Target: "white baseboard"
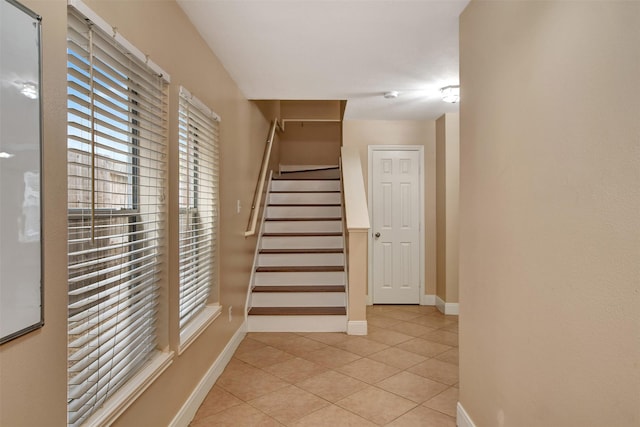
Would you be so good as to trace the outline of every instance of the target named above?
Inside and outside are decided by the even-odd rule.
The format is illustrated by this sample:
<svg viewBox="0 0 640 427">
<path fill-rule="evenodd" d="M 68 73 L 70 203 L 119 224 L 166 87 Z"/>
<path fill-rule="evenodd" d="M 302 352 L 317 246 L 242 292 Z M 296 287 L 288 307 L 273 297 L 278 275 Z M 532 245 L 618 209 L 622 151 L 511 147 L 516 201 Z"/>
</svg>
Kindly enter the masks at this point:
<svg viewBox="0 0 640 427">
<path fill-rule="evenodd" d="M 456 422 L 458 427 L 476 427 L 475 425 L 468 414 L 464 409 L 461 403 L 459 401 L 457 404 L 457 417 Z"/>
<path fill-rule="evenodd" d="M 446 303 L 445 306 L 445 314 L 448 315 L 459 315 L 459 304 L 457 303 Z"/>
<path fill-rule="evenodd" d="M 363 321 L 348 321 L 347 328 L 347 334 L 350 335 L 367 335 L 368 331 L 367 321 Z"/>
<path fill-rule="evenodd" d="M 436 304 L 436 295 L 434 295 L 422 294 L 420 298 L 420 305 L 431 306 L 437 305 Z"/>
<path fill-rule="evenodd" d="M 459 315 L 459 303 L 447 303 L 443 300 L 440 297 L 436 296 L 435 304 L 440 312 L 446 315 Z"/>
<path fill-rule="evenodd" d="M 194 417 L 200 406 L 231 359 L 236 350 L 246 335 L 246 322 L 243 323 L 230 340 L 191 394 L 185 403 L 170 424 L 170 427 L 187 427 Z"/>
</svg>

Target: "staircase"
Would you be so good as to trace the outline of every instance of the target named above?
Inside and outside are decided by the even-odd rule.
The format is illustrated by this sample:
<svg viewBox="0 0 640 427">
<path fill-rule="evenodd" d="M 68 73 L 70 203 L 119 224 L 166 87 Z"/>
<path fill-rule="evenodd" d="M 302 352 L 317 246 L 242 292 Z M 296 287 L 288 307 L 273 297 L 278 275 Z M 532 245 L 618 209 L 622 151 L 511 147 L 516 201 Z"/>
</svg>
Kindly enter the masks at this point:
<svg viewBox="0 0 640 427">
<path fill-rule="evenodd" d="M 339 172 L 336 168 L 330 170 L 288 173 L 272 179 L 265 209 L 265 218 L 258 244 L 248 315 L 248 332 L 346 332 L 346 280 L 341 198 Z"/>
</svg>

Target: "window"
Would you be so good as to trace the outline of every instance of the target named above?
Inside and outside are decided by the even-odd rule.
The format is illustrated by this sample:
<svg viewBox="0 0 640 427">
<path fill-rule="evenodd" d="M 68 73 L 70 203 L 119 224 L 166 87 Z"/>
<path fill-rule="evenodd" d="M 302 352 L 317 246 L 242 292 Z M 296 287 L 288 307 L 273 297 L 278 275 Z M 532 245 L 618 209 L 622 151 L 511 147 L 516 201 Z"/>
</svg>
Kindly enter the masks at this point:
<svg viewBox="0 0 640 427">
<path fill-rule="evenodd" d="M 68 412 L 69 425 L 79 425 L 94 413 L 151 359 L 157 348 L 156 332 L 159 276 L 163 243 L 166 160 L 166 81 L 149 67 L 129 53 L 117 39 L 72 10 L 68 17 L 67 71 L 68 145 Z"/>
<path fill-rule="evenodd" d="M 180 292 L 179 307 L 181 342 L 184 342 L 185 334 L 190 321 L 204 309 L 211 294 L 217 287 L 217 264 L 216 249 L 218 214 L 218 131 L 219 117 L 182 87 L 179 99 L 179 281 Z"/>
</svg>

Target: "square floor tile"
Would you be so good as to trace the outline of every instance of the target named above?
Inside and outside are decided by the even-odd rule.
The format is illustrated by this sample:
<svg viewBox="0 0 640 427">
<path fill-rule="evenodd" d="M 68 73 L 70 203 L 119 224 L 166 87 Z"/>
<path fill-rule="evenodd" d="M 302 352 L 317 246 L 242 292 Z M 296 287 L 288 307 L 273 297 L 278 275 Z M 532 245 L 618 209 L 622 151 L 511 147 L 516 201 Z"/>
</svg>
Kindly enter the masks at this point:
<svg viewBox="0 0 640 427">
<path fill-rule="evenodd" d="M 331 402 L 336 402 L 350 395 L 367 387 L 367 384 L 349 376 L 333 371 L 328 371 L 295 384 L 299 387 Z"/>
<path fill-rule="evenodd" d="M 378 305 L 366 307 L 370 334 L 366 336 L 349 336 L 343 333 L 249 333 L 241 343 L 233 357 L 199 409 L 190 426 L 196 427 L 215 426 L 300 426 L 339 427 L 380 425 L 438 427 L 454 427 L 458 395 L 458 316 L 445 316 L 432 306 L 404 305 Z"/>
<path fill-rule="evenodd" d="M 263 368 L 263 370 L 276 376 L 290 383 L 295 383 L 327 371 L 327 368 L 302 358 L 295 358 Z"/>
<path fill-rule="evenodd" d="M 214 386 L 207 395 L 197 412 L 195 416 L 196 419 L 206 418 L 207 417 L 218 413 L 227 409 L 244 403 L 244 402 L 218 386 Z"/>
<path fill-rule="evenodd" d="M 428 358 L 396 347 L 391 347 L 387 349 L 369 356 L 369 358 L 395 367 L 401 369 L 406 369 L 427 360 Z"/>
<path fill-rule="evenodd" d="M 436 331 L 436 329 L 431 328 L 413 323 L 404 321 L 403 321 L 388 327 L 388 329 L 408 335 L 415 337 L 419 337 L 430 332 Z"/>
<path fill-rule="evenodd" d="M 435 357 L 438 360 L 457 365 L 459 364 L 459 352 L 457 347 L 442 353 Z"/>
<path fill-rule="evenodd" d="M 422 406 L 420 406 L 410 411 L 396 419 L 387 426 L 391 427 L 456 427 L 456 422 L 454 418 Z"/>
<path fill-rule="evenodd" d="M 249 373 L 258 372 L 260 371 L 256 368 L 234 357 L 230 361 L 225 368 L 218 381 L 224 380 L 226 378 L 244 374 Z"/>
<path fill-rule="evenodd" d="M 355 393 L 337 402 L 337 405 L 377 424 L 383 425 L 391 421 L 415 407 L 416 403 L 396 395 L 372 386 Z"/>
<path fill-rule="evenodd" d="M 441 330 L 451 332 L 458 333 L 458 323 L 456 322 L 449 324 L 449 325 L 442 328 L 439 329 Z"/>
<path fill-rule="evenodd" d="M 329 402 L 320 398 L 297 387 L 292 385 L 265 395 L 250 401 L 248 403 L 282 423 L 287 425 L 319 409 L 329 405 Z"/>
<path fill-rule="evenodd" d="M 453 332 L 445 331 L 441 329 L 437 330 L 423 334 L 421 338 L 431 341 L 447 345 L 453 347 L 458 347 L 458 334 Z"/>
<path fill-rule="evenodd" d="M 433 357 L 438 355 L 446 351 L 451 349 L 452 347 L 442 344 L 436 343 L 420 338 L 414 338 L 410 340 L 396 345 L 397 348 L 412 352 L 426 357 Z"/>
<path fill-rule="evenodd" d="M 456 417 L 457 413 L 457 404 L 459 396 L 459 392 L 458 388 L 452 387 L 446 390 L 434 397 L 426 401 L 423 405 L 432 409 L 436 410 L 452 417 Z"/>
<path fill-rule="evenodd" d="M 219 413 L 208 417 L 192 421 L 189 427 L 207 427 L 209 426 L 224 427 L 255 426 L 256 427 L 280 427 L 282 424 L 266 414 L 251 406 L 245 403 L 235 406 Z"/>
<path fill-rule="evenodd" d="M 354 354 L 334 347 L 328 347 L 310 352 L 301 356 L 305 359 L 326 367 L 331 368 L 339 367 L 356 360 L 360 358 L 360 356 Z"/>
<path fill-rule="evenodd" d="M 378 382 L 397 373 L 400 369 L 377 361 L 366 358 L 362 358 L 338 368 L 335 370 L 367 383 L 373 384 Z"/>
<path fill-rule="evenodd" d="M 348 335 L 344 333 L 307 333 L 303 335 L 310 339 L 326 344 L 331 345 L 335 345 L 335 344 L 348 339 Z"/>
<path fill-rule="evenodd" d="M 401 320 L 402 321 L 406 321 L 420 316 L 423 314 L 417 312 L 404 310 L 400 309 L 395 309 L 386 311 L 381 315 L 395 319 Z"/>
<path fill-rule="evenodd" d="M 435 359 L 430 359 L 407 370 L 410 372 L 448 385 L 455 385 L 458 381 L 458 366 Z"/>
<path fill-rule="evenodd" d="M 265 347 L 239 354 L 234 357 L 244 362 L 259 368 L 262 368 L 294 358 L 295 356 L 270 346 Z"/>
<path fill-rule="evenodd" d="M 299 335 L 294 333 L 284 332 L 251 332 L 247 334 L 248 338 L 258 341 L 271 346 L 276 346 L 281 342 L 297 338 Z"/>
<path fill-rule="evenodd" d="M 291 425 L 294 427 L 374 427 L 378 425 L 339 407 L 335 405 L 331 405 L 314 412 L 304 417 Z"/>
<path fill-rule="evenodd" d="M 240 343 L 234 354 L 235 356 L 251 351 L 266 347 L 266 344 L 252 339 L 247 337 Z"/>
<path fill-rule="evenodd" d="M 228 392 L 245 401 L 256 398 L 263 395 L 287 386 L 288 383 L 275 376 L 253 367 L 249 367 L 249 369 L 241 369 L 236 368 L 229 370 L 225 370 L 216 383 L 216 384 Z"/>
<path fill-rule="evenodd" d="M 367 321 L 369 327 L 373 326 L 374 327 L 389 328 L 392 326 L 402 322 L 401 320 L 390 318 L 391 317 L 386 317 L 380 314 L 367 314 Z"/>
<path fill-rule="evenodd" d="M 412 339 L 414 337 L 402 333 L 380 328 L 370 328 L 367 338 L 374 341 L 391 346 L 393 346 L 405 341 Z"/>
<path fill-rule="evenodd" d="M 414 305 L 405 305 L 407 306 L 403 306 L 406 311 L 411 311 L 419 313 L 423 315 L 428 314 L 436 314 L 440 313 L 436 306 Z"/>
<path fill-rule="evenodd" d="M 445 385 L 409 372 L 401 372 L 376 384 L 376 386 L 390 392 L 394 393 L 417 403 L 421 403 L 439 394 L 449 387 Z"/>
<path fill-rule="evenodd" d="M 311 351 L 322 349 L 328 347 L 324 343 L 301 336 L 297 336 L 292 338 L 285 340 L 280 341 L 274 345 L 274 347 L 293 355 L 300 356 L 307 353 Z"/>
<path fill-rule="evenodd" d="M 334 345 L 336 347 L 360 356 L 366 356 L 383 350 L 390 347 L 385 344 L 380 343 L 361 337 L 351 337 L 344 341 L 338 343 Z"/>
<path fill-rule="evenodd" d="M 409 320 L 409 322 L 436 329 L 440 329 L 457 323 L 453 321 L 447 319 L 442 315 L 427 315 L 414 318 Z"/>
</svg>

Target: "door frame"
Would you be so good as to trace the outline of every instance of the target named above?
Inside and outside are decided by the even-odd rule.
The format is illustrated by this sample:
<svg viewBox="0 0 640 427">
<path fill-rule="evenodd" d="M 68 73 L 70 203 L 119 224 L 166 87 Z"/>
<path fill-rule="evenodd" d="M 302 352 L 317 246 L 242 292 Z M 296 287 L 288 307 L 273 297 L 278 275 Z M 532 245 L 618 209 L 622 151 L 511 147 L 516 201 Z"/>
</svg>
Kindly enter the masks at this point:
<svg viewBox="0 0 640 427">
<path fill-rule="evenodd" d="M 425 305 L 425 240 L 425 195 L 424 146 L 422 145 L 368 145 L 368 181 L 367 196 L 371 228 L 368 234 L 368 280 L 367 305 L 373 305 L 373 236 L 375 232 L 373 228 L 374 221 L 373 214 L 373 153 L 376 151 L 415 151 L 419 153 L 419 208 L 420 212 L 419 221 L 419 257 L 420 261 L 419 266 L 419 297 L 418 304 Z"/>
</svg>

